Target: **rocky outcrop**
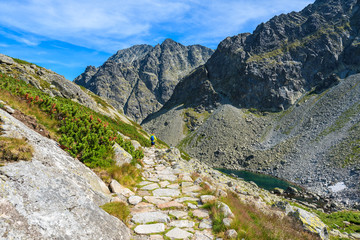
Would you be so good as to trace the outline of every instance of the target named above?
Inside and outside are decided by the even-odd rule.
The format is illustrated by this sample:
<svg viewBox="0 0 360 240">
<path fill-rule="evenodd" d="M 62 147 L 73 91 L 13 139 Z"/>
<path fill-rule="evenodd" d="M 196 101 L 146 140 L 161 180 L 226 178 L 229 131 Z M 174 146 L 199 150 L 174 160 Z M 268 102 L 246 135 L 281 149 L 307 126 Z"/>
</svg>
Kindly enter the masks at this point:
<svg viewBox="0 0 360 240">
<path fill-rule="evenodd" d="M 119 220 L 103 211 L 99 206 L 111 201 L 111 197 L 105 184 L 99 177 L 84 165 L 59 148 L 57 143 L 36 133 L 4 111 L 0 109 L 0 118 L 2 122 L 3 134 L 8 137 L 25 138 L 34 149 L 34 154 L 32 160 L 28 162 L 22 161 L 15 163 L 10 163 L 0 168 L 0 236 L 4 239 L 125 239 L 130 239 L 129 229 Z"/>
<path fill-rule="evenodd" d="M 51 96 L 58 96 L 74 100 L 94 110 L 99 111 L 97 104 L 90 96 L 83 91 L 80 87 L 66 79 L 62 76 L 52 71 L 27 62 L 23 61 L 19 63 L 15 61 L 11 58 L 5 55 L 0 54 L 0 71 L 5 74 L 15 77 L 33 85 L 39 89 L 47 93 Z"/>
<path fill-rule="evenodd" d="M 175 87 L 181 78 L 185 76 L 195 68 L 205 63 L 214 51 L 210 49 L 199 45 L 184 46 L 170 39 L 166 39 L 161 45 L 159 44 L 154 47 L 147 45 L 137 45 L 127 49 L 121 50 L 107 60 L 103 65 L 98 68 L 92 67 L 87 67 L 84 73 L 77 77 L 74 82 L 87 88 L 109 101 L 115 107 L 122 110 L 127 115 L 135 119 L 140 122 L 151 113 L 160 109 L 171 96 Z"/>
</svg>

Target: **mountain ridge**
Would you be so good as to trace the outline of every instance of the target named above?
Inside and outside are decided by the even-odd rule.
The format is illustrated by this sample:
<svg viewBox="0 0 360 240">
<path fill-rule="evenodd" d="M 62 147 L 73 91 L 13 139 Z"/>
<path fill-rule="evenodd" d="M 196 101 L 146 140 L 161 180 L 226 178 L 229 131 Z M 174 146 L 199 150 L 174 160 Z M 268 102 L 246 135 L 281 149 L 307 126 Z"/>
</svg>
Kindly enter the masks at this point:
<svg viewBox="0 0 360 240">
<path fill-rule="evenodd" d="M 153 47 L 149 45 L 136 45 L 127 49 L 120 50 L 112 56 L 101 66 L 97 68 L 90 66 L 86 68 L 85 72 L 75 79 L 74 82 L 87 88 L 106 99 L 115 107 L 122 110 L 128 116 L 140 121 L 146 117 L 151 113 L 160 109 L 165 102 L 170 98 L 172 92 L 179 80 L 199 65 L 204 64 L 213 52 L 211 49 L 198 45 L 185 46 L 170 39 L 166 39 L 162 44 L 158 44 Z"/>
</svg>

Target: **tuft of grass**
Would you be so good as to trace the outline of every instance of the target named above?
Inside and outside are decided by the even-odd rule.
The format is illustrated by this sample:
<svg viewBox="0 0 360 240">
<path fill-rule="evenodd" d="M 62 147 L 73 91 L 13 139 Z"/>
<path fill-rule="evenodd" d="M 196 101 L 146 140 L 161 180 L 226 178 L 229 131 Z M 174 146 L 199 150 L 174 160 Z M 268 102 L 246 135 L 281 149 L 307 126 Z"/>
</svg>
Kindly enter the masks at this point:
<svg viewBox="0 0 360 240">
<path fill-rule="evenodd" d="M 0 137 L 0 163 L 3 164 L 7 162 L 11 162 L 23 160 L 24 161 L 29 161 L 32 159 L 33 153 L 33 147 L 27 143 L 25 139 L 12 138 L 6 137 Z"/>
<path fill-rule="evenodd" d="M 14 61 L 20 64 L 29 65 L 34 65 L 38 67 L 38 68 L 42 68 L 41 67 L 37 65 L 23 60 L 16 58 L 12 58 Z"/>
<path fill-rule="evenodd" d="M 106 169 L 108 176 L 109 177 L 116 180 L 122 185 L 131 189 L 133 189 L 142 180 L 141 173 L 141 169 L 136 168 L 135 164 L 131 164 L 125 163 L 120 167 L 115 165 L 110 167 Z"/>
<path fill-rule="evenodd" d="M 112 202 L 110 203 L 106 203 L 106 204 L 101 206 L 102 209 L 111 215 L 116 217 L 126 223 L 128 223 L 130 212 L 129 208 L 125 203 L 121 202 Z"/>
<path fill-rule="evenodd" d="M 45 127 L 50 133 L 52 139 L 57 139 L 61 136 L 58 132 L 59 127 L 58 126 L 58 122 L 55 118 L 50 118 L 48 114 L 40 109 L 35 105 L 35 106 L 28 103 L 25 100 L 18 96 L 16 96 L 12 94 L 8 91 L 0 89 L 0 100 L 6 101 L 12 108 L 17 109 L 24 113 L 26 115 L 35 117 L 38 122 L 39 123 Z"/>
<path fill-rule="evenodd" d="M 251 204 L 246 204 L 239 200 L 236 194 L 229 192 L 227 198 L 222 198 L 221 201 L 227 204 L 231 209 L 235 216 L 235 217 L 229 229 L 235 229 L 238 233 L 238 239 L 297 239 L 301 240 L 308 239 L 319 239 L 319 237 L 311 233 L 304 231 L 300 223 L 287 216 L 281 218 L 275 215 L 266 214 L 255 206 Z M 224 228 L 220 222 L 221 216 L 213 214 L 217 217 L 217 224 L 214 224 L 219 232 L 217 236 L 223 236 Z"/>
</svg>

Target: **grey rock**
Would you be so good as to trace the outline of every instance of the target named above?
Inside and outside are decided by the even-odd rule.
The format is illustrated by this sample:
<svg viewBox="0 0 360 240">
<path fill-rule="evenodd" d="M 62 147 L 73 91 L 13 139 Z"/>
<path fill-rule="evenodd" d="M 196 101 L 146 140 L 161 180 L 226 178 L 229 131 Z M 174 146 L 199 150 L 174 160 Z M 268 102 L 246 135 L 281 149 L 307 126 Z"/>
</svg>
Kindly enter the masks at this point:
<svg viewBox="0 0 360 240">
<path fill-rule="evenodd" d="M 303 223 L 304 228 L 311 232 L 315 233 L 319 235 L 321 239 L 329 239 L 329 234 L 327 228 L 327 226 L 315 215 L 314 214 L 300 208 L 296 208 L 294 212 L 290 214 Z"/>
<path fill-rule="evenodd" d="M 114 160 L 117 166 L 121 166 L 126 163 L 131 163 L 132 159 L 132 158 L 131 154 L 130 154 L 123 149 L 119 144 L 115 143 L 113 147 L 114 149 L 115 155 Z"/>
<path fill-rule="evenodd" d="M 165 231 L 165 224 L 163 223 L 157 223 L 155 224 L 139 225 L 135 227 L 134 231 L 138 234 L 145 234 L 160 233 Z"/>
<path fill-rule="evenodd" d="M 173 220 L 175 221 L 171 221 L 168 225 L 172 227 L 185 228 L 191 228 L 195 226 L 195 223 L 193 221 L 185 220 Z"/>
<path fill-rule="evenodd" d="M 216 197 L 212 195 L 202 195 L 201 197 L 200 195 L 201 202 L 204 204 L 210 202 L 212 202 L 216 200 Z"/>
<path fill-rule="evenodd" d="M 218 207 L 219 205 L 220 210 L 224 215 L 224 217 L 234 218 L 234 215 L 231 210 L 230 207 L 226 204 L 222 202 L 218 202 Z"/>
<path fill-rule="evenodd" d="M 164 235 L 166 236 L 173 239 L 185 239 L 190 238 L 193 234 L 179 228 L 175 228 L 171 230 Z"/>
<path fill-rule="evenodd" d="M 142 201 L 142 197 L 138 196 L 131 196 L 128 198 L 128 202 L 133 205 L 136 205 Z"/>
<path fill-rule="evenodd" d="M 0 117 L 3 122 L 2 127 L 6 136 L 12 136 L 15 131 L 17 136 L 25 137 L 34 149 L 34 155 L 31 161 L 14 163 L 0 168 L 0 184 L 5 187 L 0 189 L 0 210 L 7 221 L 0 221 L 0 235 L 18 239 L 89 239 L 89 237 L 99 239 L 103 238 L 110 239 L 130 239 L 130 231 L 120 220 L 104 212 L 99 206 L 109 202 L 112 197 L 102 193 L 101 180 L 91 170 L 58 147 L 57 143 L 51 139 L 45 138 L 33 131 L 4 111 L 0 109 Z M 106 227 L 99 225 L 99 221 L 107 223 Z"/>
<path fill-rule="evenodd" d="M 236 230 L 232 229 L 230 229 L 225 232 L 225 236 L 230 239 L 236 239 L 238 234 L 237 234 Z"/>
<path fill-rule="evenodd" d="M 153 190 L 159 188 L 159 184 L 155 183 L 154 183 L 141 187 L 142 190 Z"/>
<path fill-rule="evenodd" d="M 4 63 L 10 65 L 16 64 L 14 60 L 12 58 L 2 54 L 0 54 L 0 63 Z"/>
<path fill-rule="evenodd" d="M 180 195 L 180 191 L 176 189 L 156 189 L 153 191 L 153 195 L 155 196 L 162 197 L 175 197 Z"/>
<path fill-rule="evenodd" d="M 223 219 L 223 223 L 228 229 L 230 227 L 233 220 L 234 219 L 229 218 L 225 218 Z"/>
<path fill-rule="evenodd" d="M 170 210 L 169 213 L 169 215 L 176 217 L 178 219 L 183 218 L 189 215 L 188 214 L 188 213 L 184 211 L 174 210 Z"/>
<path fill-rule="evenodd" d="M 138 213 L 134 214 L 131 220 L 132 222 L 137 223 L 143 224 L 151 222 L 155 222 L 166 223 L 170 222 L 170 220 L 169 216 L 161 212 L 156 212 L 148 212 Z"/>
<path fill-rule="evenodd" d="M 209 219 L 204 219 L 200 222 L 199 227 L 201 229 L 212 229 L 212 221 Z"/>
<path fill-rule="evenodd" d="M 135 140 L 131 140 L 131 142 L 135 149 L 137 150 L 141 148 L 141 144 L 137 141 Z"/>
<path fill-rule="evenodd" d="M 123 195 L 126 197 L 129 197 L 135 195 L 131 190 L 121 185 L 120 183 L 113 179 L 110 184 L 110 188 L 113 193 L 115 193 Z"/>
<path fill-rule="evenodd" d="M 15 110 L 9 106 L 7 105 L 4 106 L 5 111 L 6 111 L 10 114 L 14 114 L 15 112 Z"/>
</svg>

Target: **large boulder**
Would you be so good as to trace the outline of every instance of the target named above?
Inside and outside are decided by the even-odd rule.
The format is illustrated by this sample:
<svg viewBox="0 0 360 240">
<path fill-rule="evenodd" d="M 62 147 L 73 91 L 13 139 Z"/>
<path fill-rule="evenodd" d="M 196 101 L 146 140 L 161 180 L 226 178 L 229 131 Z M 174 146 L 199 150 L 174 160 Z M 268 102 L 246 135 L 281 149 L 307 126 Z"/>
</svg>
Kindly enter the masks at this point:
<svg viewBox="0 0 360 240">
<path fill-rule="evenodd" d="M 112 197 L 104 192 L 102 181 L 90 169 L 61 149 L 55 141 L 44 137 L 33 131 L 4 111 L 0 109 L 0 117 L 3 122 L 2 126 L 5 136 L 16 136 L 25 138 L 32 145 L 34 152 L 32 160 L 27 162 L 23 161 L 8 164 L 0 168 L 0 214 L 3 219 L 0 223 L 0 237 L 7 239 L 130 239 L 130 231 L 120 220 L 106 213 L 99 206 L 109 202 Z"/>
<path fill-rule="evenodd" d="M 117 166 L 121 166 L 126 163 L 131 163 L 132 159 L 133 159 L 131 155 L 122 148 L 119 144 L 115 143 L 113 147 L 114 148 L 115 156 L 114 161 L 115 159 L 115 163 Z"/>
</svg>

